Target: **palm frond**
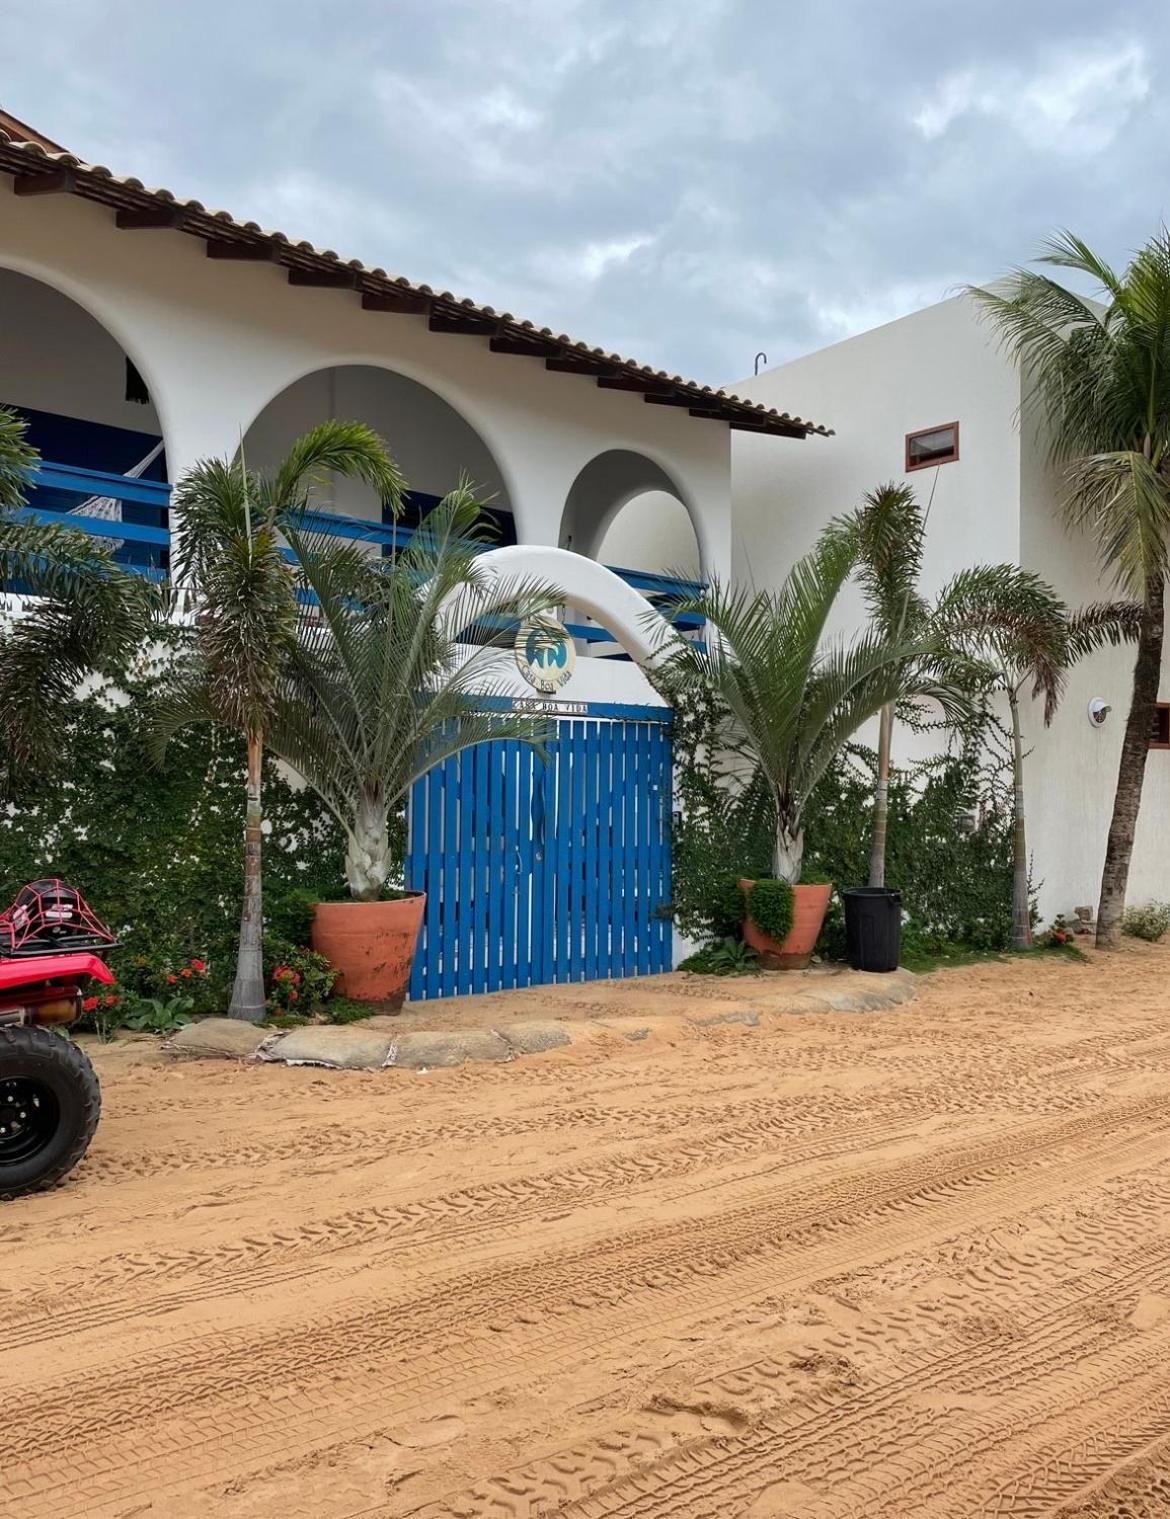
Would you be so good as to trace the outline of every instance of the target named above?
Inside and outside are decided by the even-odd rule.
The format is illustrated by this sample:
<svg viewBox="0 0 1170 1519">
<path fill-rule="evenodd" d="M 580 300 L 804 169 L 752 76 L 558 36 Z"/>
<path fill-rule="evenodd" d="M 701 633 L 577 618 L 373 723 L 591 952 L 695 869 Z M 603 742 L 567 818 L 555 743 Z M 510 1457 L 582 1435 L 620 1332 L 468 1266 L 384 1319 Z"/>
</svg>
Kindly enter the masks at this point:
<svg viewBox="0 0 1170 1519">
<path fill-rule="evenodd" d="M 1170 491 L 1161 472 L 1143 452 L 1126 450 L 1081 457 L 1067 467 L 1070 490 L 1069 516 L 1075 524 L 1084 527 L 1095 537 L 1103 567 L 1111 571 L 1119 585 L 1136 595 L 1141 595 L 1150 576 L 1166 573 L 1167 544 L 1170 539 Z"/>
<path fill-rule="evenodd" d="M 262 481 L 260 493 L 266 510 L 276 515 L 295 510 L 308 502 L 316 489 L 327 484 L 332 474 L 359 480 L 371 487 L 397 517 L 400 510 L 405 480 L 382 439 L 367 425 L 359 422 L 327 419 L 297 438 L 275 473 Z"/>
</svg>

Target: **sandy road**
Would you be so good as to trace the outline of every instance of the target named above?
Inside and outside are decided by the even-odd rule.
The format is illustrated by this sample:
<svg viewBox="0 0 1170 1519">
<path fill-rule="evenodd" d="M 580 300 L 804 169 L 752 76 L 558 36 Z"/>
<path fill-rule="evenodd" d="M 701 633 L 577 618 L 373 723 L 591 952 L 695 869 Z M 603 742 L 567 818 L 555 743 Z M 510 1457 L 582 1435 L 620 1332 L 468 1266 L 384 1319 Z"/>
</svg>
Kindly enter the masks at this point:
<svg viewBox="0 0 1170 1519">
<path fill-rule="evenodd" d="M 992 965 L 930 978 L 916 1003 L 884 1015 L 766 1017 L 759 1028 L 657 1024 L 643 1042 L 602 1033 L 589 1044 L 516 1063 L 415 1076 L 169 1063 L 141 1044 L 100 1052 L 106 1111 L 90 1160 L 69 1186 L 0 1210 L 0 1512 L 21 1518 L 522 1519 L 880 1519 L 1046 1516 L 1142 1519 L 1170 1514 L 1170 949 L 1135 946 L 1107 962 Z"/>
</svg>

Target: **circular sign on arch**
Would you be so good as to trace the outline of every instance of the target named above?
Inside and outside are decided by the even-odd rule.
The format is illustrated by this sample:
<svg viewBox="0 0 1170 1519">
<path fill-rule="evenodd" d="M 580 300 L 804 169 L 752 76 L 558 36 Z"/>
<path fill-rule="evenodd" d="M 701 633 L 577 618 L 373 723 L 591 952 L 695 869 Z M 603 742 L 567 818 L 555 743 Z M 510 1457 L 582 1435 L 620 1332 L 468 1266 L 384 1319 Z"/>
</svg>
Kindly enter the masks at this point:
<svg viewBox="0 0 1170 1519">
<path fill-rule="evenodd" d="M 561 690 L 572 676 L 576 661 L 576 649 L 572 638 L 560 624 L 550 619 L 534 618 L 521 623 L 514 645 L 516 663 L 524 679 L 540 693 L 551 694 Z"/>
</svg>

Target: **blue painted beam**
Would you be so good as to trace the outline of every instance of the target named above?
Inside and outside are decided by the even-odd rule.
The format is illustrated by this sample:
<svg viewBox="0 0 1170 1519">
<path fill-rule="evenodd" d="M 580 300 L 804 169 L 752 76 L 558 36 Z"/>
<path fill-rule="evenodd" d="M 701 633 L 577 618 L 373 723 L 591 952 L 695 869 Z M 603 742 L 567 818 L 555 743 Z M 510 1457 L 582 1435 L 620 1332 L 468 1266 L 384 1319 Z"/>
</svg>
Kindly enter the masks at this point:
<svg viewBox="0 0 1170 1519">
<path fill-rule="evenodd" d="M 170 542 L 169 530 L 142 524 L 89 517 L 29 507 L 21 509 L 20 515 L 27 519 L 41 523 L 79 530 L 96 537 L 114 538 L 128 542 L 141 543 L 165 546 Z"/>
<path fill-rule="evenodd" d="M 45 461 L 40 461 L 32 477 L 31 485 L 75 493 L 82 497 L 97 496 L 165 508 L 170 504 L 171 486 L 167 483 L 134 478 Z"/>
</svg>

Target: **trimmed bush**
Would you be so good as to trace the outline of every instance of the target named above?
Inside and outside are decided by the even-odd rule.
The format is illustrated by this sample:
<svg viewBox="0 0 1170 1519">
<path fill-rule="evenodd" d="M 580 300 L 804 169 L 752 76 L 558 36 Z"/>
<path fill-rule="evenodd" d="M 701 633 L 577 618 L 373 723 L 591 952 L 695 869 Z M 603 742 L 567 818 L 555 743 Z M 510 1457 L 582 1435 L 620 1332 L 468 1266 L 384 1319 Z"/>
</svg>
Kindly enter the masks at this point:
<svg viewBox="0 0 1170 1519">
<path fill-rule="evenodd" d="M 794 906 L 793 889 L 787 882 L 778 880 L 756 880 L 747 893 L 748 916 L 755 927 L 777 944 L 785 939 L 792 926 Z"/>
<path fill-rule="evenodd" d="M 1170 926 L 1170 903 L 1151 901 L 1141 906 L 1128 908 L 1124 914 L 1122 924 L 1124 934 L 1150 942 L 1155 942 L 1161 939 Z"/>
</svg>

